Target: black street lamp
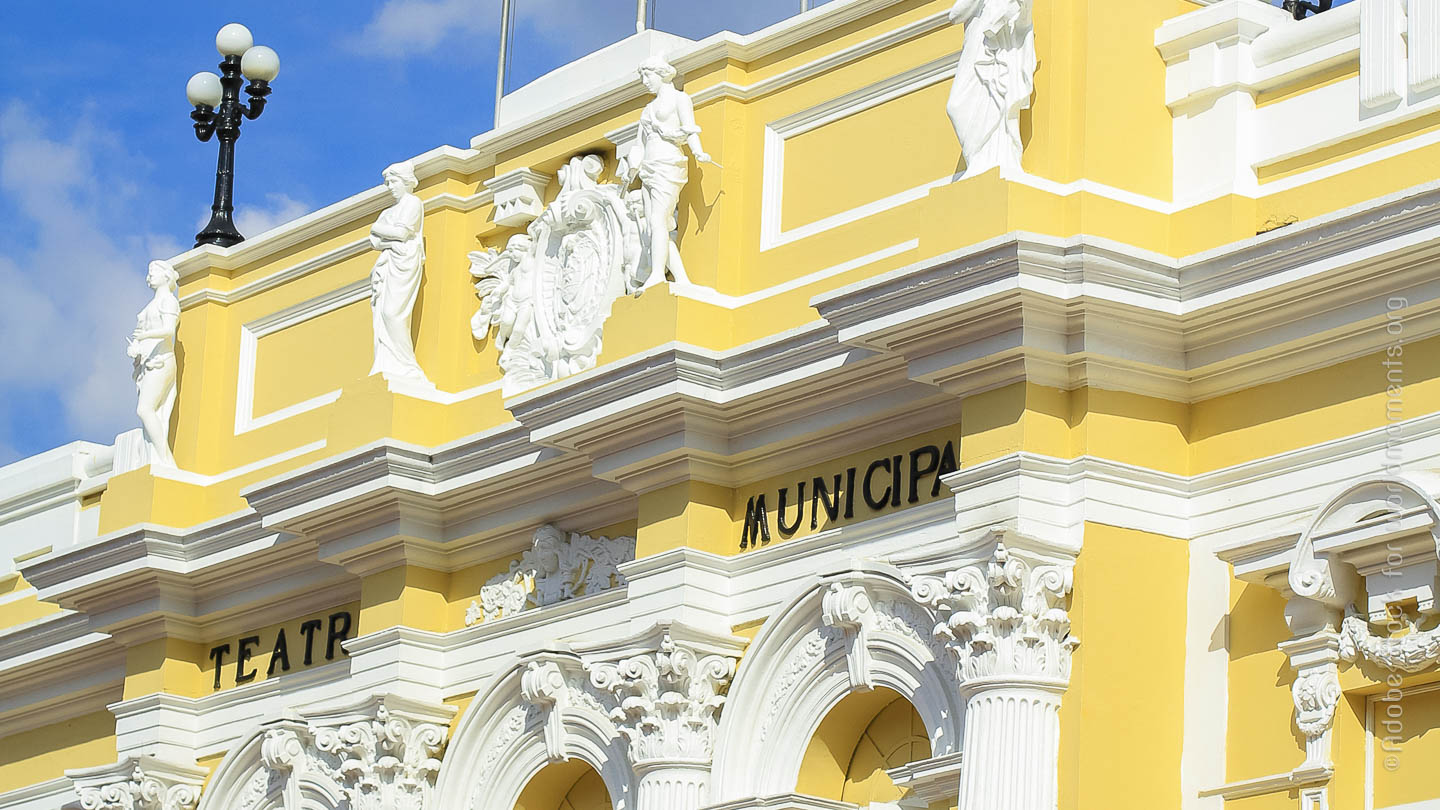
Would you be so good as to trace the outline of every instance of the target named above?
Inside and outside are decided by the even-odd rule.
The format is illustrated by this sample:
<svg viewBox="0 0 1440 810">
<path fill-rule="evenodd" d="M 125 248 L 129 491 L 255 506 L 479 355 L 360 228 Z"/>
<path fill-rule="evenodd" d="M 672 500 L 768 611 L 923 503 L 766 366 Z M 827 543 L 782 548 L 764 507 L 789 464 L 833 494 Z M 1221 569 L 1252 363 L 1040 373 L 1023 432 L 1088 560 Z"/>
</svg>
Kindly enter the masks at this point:
<svg viewBox="0 0 1440 810">
<path fill-rule="evenodd" d="M 188 99 L 195 108 L 191 115 L 198 140 L 205 142 L 218 133 L 220 144 L 211 220 L 196 238 L 196 245 L 211 244 L 228 247 L 244 240 L 233 224 L 233 181 L 235 148 L 242 120 L 259 118 L 271 91 L 269 84 L 278 74 L 280 60 L 273 50 L 264 46 L 254 46 L 251 32 L 243 25 L 232 23 L 221 28 L 216 38 L 216 48 L 224 58 L 220 64 L 221 76 L 206 72 L 197 73 L 189 80 L 186 90 Z M 239 92 L 245 77 L 251 80 L 245 91 L 251 97 L 248 104 L 240 103 Z"/>
</svg>

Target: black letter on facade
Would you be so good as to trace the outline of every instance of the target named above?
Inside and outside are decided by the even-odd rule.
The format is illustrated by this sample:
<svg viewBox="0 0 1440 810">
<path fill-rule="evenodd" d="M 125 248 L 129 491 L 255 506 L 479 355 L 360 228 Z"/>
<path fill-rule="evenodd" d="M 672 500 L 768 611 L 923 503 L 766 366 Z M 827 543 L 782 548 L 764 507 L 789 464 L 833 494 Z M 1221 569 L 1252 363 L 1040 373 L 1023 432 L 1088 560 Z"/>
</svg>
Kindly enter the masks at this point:
<svg viewBox="0 0 1440 810">
<path fill-rule="evenodd" d="M 855 467 L 850 467 L 846 473 L 845 496 L 845 511 L 844 515 L 847 520 L 854 517 L 854 494 L 856 473 L 857 471 Z"/>
<path fill-rule="evenodd" d="M 329 624 L 326 659 L 333 660 L 337 643 L 344 641 L 351 629 L 352 620 L 349 612 L 342 611 L 329 615 Z M 344 653 L 343 646 L 340 651 Z"/>
<path fill-rule="evenodd" d="M 235 667 L 235 680 L 237 685 L 254 681 L 258 672 L 252 668 L 248 673 L 244 671 L 254 651 L 254 647 L 258 646 L 260 642 L 259 636 L 249 636 L 240 639 L 238 643 L 237 656 Z"/>
<path fill-rule="evenodd" d="M 902 465 L 903 455 L 897 455 L 893 457 L 891 471 L 892 475 L 891 506 L 896 507 L 900 506 L 901 502 L 901 491 Z"/>
<path fill-rule="evenodd" d="M 752 546 L 757 547 L 763 543 L 768 544 L 771 540 L 768 524 L 768 513 L 764 493 L 750 498 L 747 505 L 740 546 L 742 550 Z"/>
<path fill-rule="evenodd" d="M 817 502 L 824 506 L 828 522 L 834 522 L 839 519 L 840 509 L 840 499 L 841 475 L 837 473 L 834 477 L 833 497 L 827 487 L 825 479 L 817 476 L 812 479 L 811 516 L 810 527 L 813 531 L 818 528 L 818 515 Z"/>
<path fill-rule="evenodd" d="M 940 464 L 941 450 L 932 444 L 911 451 L 909 455 L 910 461 L 909 465 L 910 477 L 908 503 L 914 504 L 919 501 L 919 487 L 921 479 L 925 476 L 935 473 Z M 927 462 L 922 469 L 919 463 L 919 459 L 922 455 L 927 457 Z"/>
<path fill-rule="evenodd" d="M 938 496 L 942 485 L 942 477 L 958 470 L 953 441 L 947 441 L 943 451 L 939 467 L 931 492 L 931 498 Z"/>
<path fill-rule="evenodd" d="M 864 477 L 863 486 L 863 497 L 870 509 L 878 511 L 884 508 L 891 494 L 889 487 L 877 500 L 872 494 L 872 475 L 878 469 L 883 469 L 889 473 L 891 463 L 889 458 L 883 458 L 874 461 L 870 464 Z"/>
<path fill-rule="evenodd" d="M 321 620 L 313 619 L 302 623 L 300 630 L 305 639 L 305 652 L 303 663 L 308 666 L 312 663 L 313 643 L 315 634 L 322 626 Z"/>
<path fill-rule="evenodd" d="M 211 649 L 209 656 L 215 663 L 215 669 L 214 688 L 217 690 L 221 688 L 221 674 L 224 656 L 230 652 L 230 645 L 228 643 L 216 646 Z"/>
<path fill-rule="evenodd" d="M 284 628 L 280 628 L 271 656 L 267 670 L 267 678 L 274 676 L 278 665 L 282 672 L 287 672 L 291 668 L 288 656 L 288 645 Z"/>
<path fill-rule="evenodd" d="M 788 537 L 794 534 L 799 528 L 803 520 L 805 492 L 805 482 L 798 482 L 797 487 L 797 510 L 794 522 L 787 527 L 785 520 L 785 513 L 787 502 L 788 488 L 780 488 L 779 493 L 779 500 L 777 512 L 777 525 L 782 536 Z"/>
</svg>

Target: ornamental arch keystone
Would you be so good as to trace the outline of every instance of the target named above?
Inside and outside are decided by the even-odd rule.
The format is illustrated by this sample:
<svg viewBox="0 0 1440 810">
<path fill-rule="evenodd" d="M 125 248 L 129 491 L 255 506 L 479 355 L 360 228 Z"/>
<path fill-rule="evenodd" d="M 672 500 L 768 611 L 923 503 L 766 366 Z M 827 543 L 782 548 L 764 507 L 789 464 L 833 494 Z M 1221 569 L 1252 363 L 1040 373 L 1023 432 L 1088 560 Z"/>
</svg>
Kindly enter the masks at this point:
<svg viewBox="0 0 1440 810">
<path fill-rule="evenodd" d="M 580 659 L 569 652 L 545 652 L 522 658 L 506 668 L 470 707 L 457 726 L 439 774 L 433 807 L 437 810 L 511 810 L 532 777 L 553 762 L 579 758 L 598 773 L 617 808 L 633 806 L 633 774 L 627 758 L 625 739 L 593 696 L 573 686 L 585 677 Z"/>
<path fill-rule="evenodd" d="M 730 691 L 717 733 L 715 762 L 712 767 L 713 803 L 793 792 L 797 783 L 805 747 L 827 714 L 850 693 L 887 687 L 910 701 L 928 730 L 934 758 L 957 753 L 963 733 L 963 707 L 953 677 L 954 667 L 933 635 L 937 616 L 913 597 L 899 570 L 885 564 L 863 563 L 851 570 L 810 582 L 768 620 L 748 650 Z"/>
</svg>

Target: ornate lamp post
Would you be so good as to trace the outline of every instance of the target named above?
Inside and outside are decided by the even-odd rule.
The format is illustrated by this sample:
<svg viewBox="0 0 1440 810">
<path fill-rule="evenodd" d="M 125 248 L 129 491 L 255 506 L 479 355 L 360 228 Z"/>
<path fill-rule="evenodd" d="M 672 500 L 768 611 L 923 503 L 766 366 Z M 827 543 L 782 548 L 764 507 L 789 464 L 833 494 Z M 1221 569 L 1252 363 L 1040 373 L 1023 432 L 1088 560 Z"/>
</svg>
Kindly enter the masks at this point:
<svg viewBox="0 0 1440 810">
<path fill-rule="evenodd" d="M 268 84 L 278 75 L 279 59 L 274 50 L 264 46 L 254 46 L 251 32 L 243 25 L 232 23 L 224 26 L 216 35 L 216 46 L 223 59 L 220 64 L 221 76 L 206 72 L 197 73 L 189 80 L 186 90 L 188 100 L 195 108 L 191 115 L 198 140 L 205 142 L 218 133 L 220 145 L 212 213 L 209 223 L 196 237 L 196 245 L 211 244 L 226 247 L 244 240 L 233 224 L 233 181 L 235 144 L 239 136 L 242 118 L 254 119 L 260 117 L 271 89 Z M 245 77 L 251 80 L 245 91 L 251 97 L 248 104 L 240 103 L 239 92 Z"/>
</svg>

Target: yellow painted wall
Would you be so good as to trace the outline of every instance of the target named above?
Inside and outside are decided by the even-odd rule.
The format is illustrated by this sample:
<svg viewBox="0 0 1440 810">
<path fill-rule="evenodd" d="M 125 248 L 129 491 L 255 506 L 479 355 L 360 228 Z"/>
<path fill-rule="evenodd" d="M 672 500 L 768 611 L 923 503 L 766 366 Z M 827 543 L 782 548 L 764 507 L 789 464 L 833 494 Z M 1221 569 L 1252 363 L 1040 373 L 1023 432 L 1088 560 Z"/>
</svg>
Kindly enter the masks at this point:
<svg viewBox="0 0 1440 810">
<path fill-rule="evenodd" d="M 548 765 L 529 782 L 515 805 L 515 810 L 611 810 L 612 804 L 602 779 L 590 766 L 577 758 L 565 762 Z"/>
<path fill-rule="evenodd" d="M 108 711 L 100 711 L 50 725 L 0 738 L 0 793 L 61 777 L 66 769 L 104 765 L 116 762 L 115 719 Z"/>
<path fill-rule="evenodd" d="M 31 587 L 18 573 L 0 577 L 0 599 L 12 597 L 10 601 L 0 602 L 0 629 L 12 627 L 57 613 L 60 609 L 57 605 L 47 602 L 41 602 L 35 594 L 18 597 L 11 596 L 27 590 Z"/>
<path fill-rule="evenodd" d="M 258 338 L 256 351 L 253 416 L 261 416 L 341 388 L 346 383 L 366 375 L 373 361 L 369 345 L 354 338 L 371 329 L 371 309 L 367 299 Z"/>
<path fill-rule="evenodd" d="M 1230 659 L 1228 693 L 1227 781 L 1237 781 L 1293 770 L 1303 759 L 1303 743 L 1292 723 L 1294 707 L 1290 689 L 1294 679 L 1286 657 L 1276 645 L 1292 636 L 1284 620 L 1284 598 L 1276 590 L 1237 581 L 1232 581 L 1228 629 Z M 1267 810 L 1276 800 L 1273 796 L 1245 799 L 1247 810 Z"/>
<path fill-rule="evenodd" d="M 880 688 L 869 692 L 852 693 L 835 706 L 826 716 L 807 745 L 796 790 L 802 794 L 851 802 L 864 806 L 871 802 L 893 802 L 904 795 L 904 791 L 896 787 L 885 770 L 930 757 L 931 751 L 928 732 L 913 706 L 892 689 Z"/>
<path fill-rule="evenodd" d="M 1084 547 L 1076 563 L 1071 611 L 1072 633 L 1081 641 L 1073 659 L 1072 679 L 1061 710 L 1059 805 L 1063 809 L 1149 810 L 1180 805 L 1179 767 L 1182 737 L 1188 549 L 1184 541 L 1095 523 L 1085 524 Z"/>
</svg>

